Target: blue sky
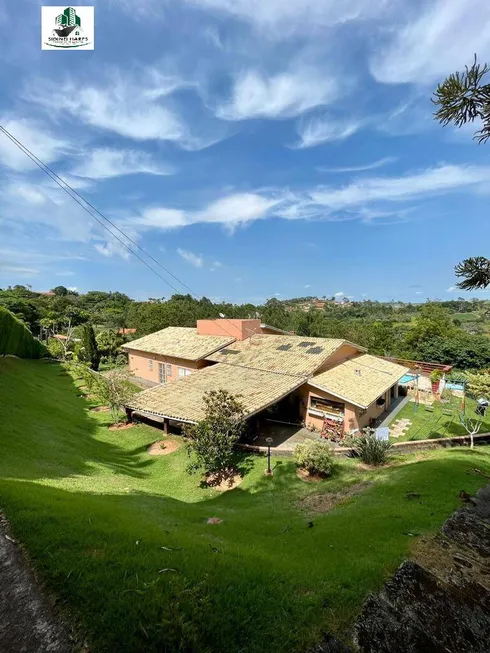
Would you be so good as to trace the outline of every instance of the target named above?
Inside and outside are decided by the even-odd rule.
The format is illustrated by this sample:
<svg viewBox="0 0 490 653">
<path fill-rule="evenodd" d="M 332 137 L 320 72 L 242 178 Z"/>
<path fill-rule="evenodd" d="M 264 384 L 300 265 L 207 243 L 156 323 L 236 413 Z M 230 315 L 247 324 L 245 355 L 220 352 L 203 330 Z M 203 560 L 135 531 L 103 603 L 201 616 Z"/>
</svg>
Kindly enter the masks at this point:
<svg viewBox="0 0 490 653">
<path fill-rule="evenodd" d="M 22 0 L 0 6 L 0 122 L 92 203 L 197 293 L 215 299 L 260 302 L 269 297 L 341 295 L 364 299 L 419 301 L 465 295 L 455 289 L 454 264 L 470 255 L 488 255 L 490 172 L 490 145 L 478 146 L 472 139 L 472 129 L 443 128 L 433 120 L 430 96 L 439 80 L 471 61 L 474 53 L 490 61 L 490 3 L 474 0 L 469 11 L 465 0 L 379 0 L 288 0 L 126 0 L 95 2 L 95 51 L 40 51 L 40 2 Z M 60 284 L 79 289 L 121 290 L 134 297 L 169 296 L 173 291 L 129 254 L 0 134 L 0 287 L 21 282 L 41 291 Z"/>
</svg>

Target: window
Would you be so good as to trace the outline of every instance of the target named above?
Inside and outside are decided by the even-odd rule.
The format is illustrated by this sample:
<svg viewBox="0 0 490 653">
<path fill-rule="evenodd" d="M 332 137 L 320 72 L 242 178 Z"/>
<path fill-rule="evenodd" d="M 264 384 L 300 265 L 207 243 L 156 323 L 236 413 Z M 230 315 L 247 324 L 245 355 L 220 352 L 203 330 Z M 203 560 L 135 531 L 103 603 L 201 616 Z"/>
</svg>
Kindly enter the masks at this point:
<svg viewBox="0 0 490 653">
<path fill-rule="evenodd" d="M 153 371 L 153 361 L 152 359 L 148 359 L 148 369 L 149 371 Z"/>
<path fill-rule="evenodd" d="M 344 404 L 326 399 L 317 397 L 311 397 L 311 403 L 310 408 L 326 413 L 340 417 L 344 415 Z"/>
<path fill-rule="evenodd" d="M 182 378 L 186 376 L 191 374 L 191 370 L 184 368 L 179 367 L 178 370 L 178 374 L 179 378 Z"/>
<path fill-rule="evenodd" d="M 166 382 L 165 371 L 165 364 L 163 363 L 158 363 L 159 381 L 160 384 L 164 384 Z"/>
<path fill-rule="evenodd" d="M 170 364 L 166 364 L 166 376 L 168 377 L 172 376 L 172 365 Z"/>
</svg>

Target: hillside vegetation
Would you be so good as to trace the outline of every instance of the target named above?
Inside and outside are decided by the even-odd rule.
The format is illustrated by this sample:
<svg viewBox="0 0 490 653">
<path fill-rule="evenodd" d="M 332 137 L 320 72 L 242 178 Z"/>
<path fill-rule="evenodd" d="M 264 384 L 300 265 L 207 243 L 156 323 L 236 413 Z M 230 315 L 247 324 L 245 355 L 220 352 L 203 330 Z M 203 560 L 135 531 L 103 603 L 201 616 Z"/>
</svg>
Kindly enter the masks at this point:
<svg viewBox="0 0 490 653">
<path fill-rule="evenodd" d="M 35 339 L 27 326 L 18 318 L 12 313 L 4 307 L 0 306 L 0 355 L 14 355 L 23 358 L 39 358 L 44 354 L 45 349 L 41 343 Z"/>
</svg>

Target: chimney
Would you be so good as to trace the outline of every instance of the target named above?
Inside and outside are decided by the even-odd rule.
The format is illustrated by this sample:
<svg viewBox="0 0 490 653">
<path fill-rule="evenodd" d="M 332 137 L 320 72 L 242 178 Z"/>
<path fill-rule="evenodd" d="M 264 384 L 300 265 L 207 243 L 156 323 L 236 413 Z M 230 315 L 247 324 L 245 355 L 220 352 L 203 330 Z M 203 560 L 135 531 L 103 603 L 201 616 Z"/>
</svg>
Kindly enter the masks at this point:
<svg viewBox="0 0 490 653">
<path fill-rule="evenodd" d="M 197 320 L 197 331 L 198 335 L 221 336 L 232 337 L 239 341 L 244 340 L 256 333 L 261 333 L 261 321 L 258 319 L 218 319 L 214 320 Z"/>
</svg>

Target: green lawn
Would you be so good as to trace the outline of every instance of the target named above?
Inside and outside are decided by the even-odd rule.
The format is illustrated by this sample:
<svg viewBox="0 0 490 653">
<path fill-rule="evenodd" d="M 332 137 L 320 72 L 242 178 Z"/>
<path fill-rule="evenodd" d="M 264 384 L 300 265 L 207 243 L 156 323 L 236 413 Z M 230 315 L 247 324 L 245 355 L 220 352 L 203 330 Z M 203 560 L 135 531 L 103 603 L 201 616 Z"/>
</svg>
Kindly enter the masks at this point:
<svg viewBox="0 0 490 653">
<path fill-rule="evenodd" d="M 461 422 L 460 418 L 462 407 L 462 398 L 453 396 L 450 403 L 433 402 L 433 411 L 427 410 L 422 403 L 417 407 L 415 403 L 410 400 L 393 419 L 392 424 L 400 419 L 408 419 L 413 423 L 406 434 L 396 439 L 392 438 L 393 442 L 428 439 L 464 435 L 468 434 Z M 476 401 L 466 396 L 465 405 L 465 415 L 471 419 L 478 419 L 475 413 Z M 490 432 L 490 409 L 481 423 L 480 433 Z"/>
<path fill-rule="evenodd" d="M 490 457 L 485 450 L 454 449 L 427 453 L 426 458 L 402 457 L 392 467 L 364 472 L 355 461 L 342 461 L 332 479 L 309 485 L 297 478 L 292 460 L 274 460 L 274 479 L 264 477 L 264 458 L 243 458 L 242 465 L 249 470 L 239 488 L 224 493 L 199 487 L 199 480 L 184 473 L 185 454 L 182 449 L 168 456 L 149 458 L 145 448 L 161 435 L 145 425 L 117 433 L 106 428 L 107 413 L 90 413 L 74 382 L 56 363 L 0 358 L 0 393 L 3 409 L 0 431 L 0 505 L 11 523 L 16 537 L 24 544 L 41 579 L 89 642 L 92 653 L 186 651 L 243 653 L 301 651 L 313 644 L 326 628 L 346 637 L 367 593 L 376 589 L 410 551 L 419 534 L 434 533 L 458 505 L 461 488 L 473 494 L 485 479 L 465 472 L 475 467 L 490 473 Z M 310 493 L 338 492 L 361 480 L 371 484 L 365 491 L 325 514 L 313 514 L 297 504 Z M 205 522 L 211 515 L 224 519 L 222 524 L 211 526 Z M 420 493 L 415 501 L 407 493 Z"/>
</svg>

